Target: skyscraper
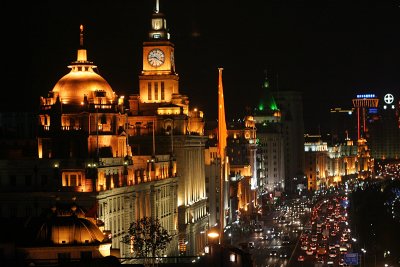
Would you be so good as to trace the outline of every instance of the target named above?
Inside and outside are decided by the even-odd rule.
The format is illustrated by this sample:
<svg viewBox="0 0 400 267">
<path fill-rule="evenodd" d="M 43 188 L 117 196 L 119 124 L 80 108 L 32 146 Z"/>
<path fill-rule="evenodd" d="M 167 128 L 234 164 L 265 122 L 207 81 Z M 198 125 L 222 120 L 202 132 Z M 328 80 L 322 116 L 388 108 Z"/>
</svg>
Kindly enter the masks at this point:
<svg viewBox="0 0 400 267">
<path fill-rule="evenodd" d="M 284 140 L 285 175 L 285 190 L 289 192 L 294 192 L 300 188 L 305 188 L 307 185 L 307 180 L 304 174 L 304 129 L 303 112 L 302 95 L 300 92 L 279 90 L 273 92 L 277 104 L 281 112 L 282 133 Z"/>
<path fill-rule="evenodd" d="M 257 138 L 258 142 L 257 151 L 257 174 L 259 178 L 259 190 L 261 194 L 268 193 L 272 194 L 272 196 L 279 195 L 285 190 L 285 173 L 284 142 L 283 127 L 280 109 L 277 104 L 270 88 L 268 78 L 266 77 L 262 84 L 260 102 L 258 106 L 254 110 L 254 120 L 257 131 Z"/>
<path fill-rule="evenodd" d="M 373 158 L 382 160 L 389 159 L 400 159 L 400 102 L 399 98 L 396 94 L 386 93 L 379 98 L 379 106 L 375 109 L 369 111 L 369 136 L 368 141 L 371 151 L 371 155 Z"/>
</svg>

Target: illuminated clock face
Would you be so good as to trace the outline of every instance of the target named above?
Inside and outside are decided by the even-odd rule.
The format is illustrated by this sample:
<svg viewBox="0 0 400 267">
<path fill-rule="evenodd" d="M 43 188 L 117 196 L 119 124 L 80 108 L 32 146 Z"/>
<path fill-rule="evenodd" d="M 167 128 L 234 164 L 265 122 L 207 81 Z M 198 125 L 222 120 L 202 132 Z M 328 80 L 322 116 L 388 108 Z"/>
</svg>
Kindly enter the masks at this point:
<svg viewBox="0 0 400 267">
<path fill-rule="evenodd" d="M 159 49 L 153 49 L 148 53 L 148 57 L 147 58 L 150 65 L 154 67 L 158 67 L 162 65 L 163 64 L 165 60 L 165 56 L 163 51 Z"/>
</svg>

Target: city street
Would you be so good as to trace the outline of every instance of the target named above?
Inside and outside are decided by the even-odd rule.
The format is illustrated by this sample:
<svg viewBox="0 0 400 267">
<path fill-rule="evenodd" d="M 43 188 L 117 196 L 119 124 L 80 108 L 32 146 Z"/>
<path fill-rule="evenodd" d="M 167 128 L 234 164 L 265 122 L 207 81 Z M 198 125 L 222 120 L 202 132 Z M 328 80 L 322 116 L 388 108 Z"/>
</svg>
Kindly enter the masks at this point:
<svg viewBox="0 0 400 267">
<path fill-rule="evenodd" d="M 284 205 L 277 206 L 275 211 L 269 212 L 267 215 L 262 217 L 262 221 L 257 223 L 263 226 L 262 231 L 258 230 L 247 233 L 233 233 L 231 236 L 232 245 L 243 248 L 253 255 L 252 256 L 256 267 L 261 267 L 270 266 L 290 266 L 289 263 L 292 259 L 298 239 L 303 227 L 309 216 L 307 200 L 303 199 L 304 200 L 297 200 L 289 201 Z"/>
</svg>

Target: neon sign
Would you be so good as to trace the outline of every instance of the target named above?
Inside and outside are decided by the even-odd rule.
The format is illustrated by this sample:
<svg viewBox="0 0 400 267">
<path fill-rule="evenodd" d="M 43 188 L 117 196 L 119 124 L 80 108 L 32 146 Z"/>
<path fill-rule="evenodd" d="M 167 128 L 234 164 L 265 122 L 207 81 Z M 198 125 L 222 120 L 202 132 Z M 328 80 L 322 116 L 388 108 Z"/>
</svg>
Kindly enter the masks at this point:
<svg viewBox="0 0 400 267">
<path fill-rule="evenodd" d="M 359 94 L 358 93 L 357 98 L 374 98 L 377 96 L 374 94 Z"/>
<path fill-rule="evenodd" d="M 394 101 L 394 96 L 391 94 L 389 93 L 385 95 L 384 98 L 384 102 L 387 104 L 392 104 Z"/>
</svg>

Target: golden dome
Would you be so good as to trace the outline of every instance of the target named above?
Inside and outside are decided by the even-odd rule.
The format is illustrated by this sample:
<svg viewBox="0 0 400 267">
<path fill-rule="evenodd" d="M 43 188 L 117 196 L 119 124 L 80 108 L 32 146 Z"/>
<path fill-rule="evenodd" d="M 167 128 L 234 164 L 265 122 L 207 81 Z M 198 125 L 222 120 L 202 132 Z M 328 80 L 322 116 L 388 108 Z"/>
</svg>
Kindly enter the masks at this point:
<svg viewBox="0 0 400 267">
<path fill-rule="evenodd" d="M 42 222 L 38 224 L 38 228 L 36 228 L 35 241 L 40 243 L 49 244 L 69 245 L 74 244 L 96 244 L 104 242 L 107 238 L 97 226 L 90 220 L 84 217 L 84 215 L 75 205 L 67 209 L 61 209 L 58 207 L 53 207 L 50 212 Z"/>
<path fill-rule="evenodd" d="M 72 71 L 61 78 L 54 87 L 52 91 L 55 97 L 58 96 L 63 104 L 74 104 L 79 105 L 83 103 L 86 96 L 88 103 L 100 103 L 95 99 L 100 97 L 102 99 L 101 104 L 111 104 L 115 100 L 116 96 L 111 87 L 106 80 L 96 73 L 94 71 L 92 66 L 86 64 L 84 65 L 75 65 L 71 67 Z"/>
<path fill-rule="evenodd" d="M 88 103 L 101 104 L 112 104 L 117 97 L 111 87 L 106 80 L 93 70 L 98 67 L 92 64 L 94 63 L 87 60 L 87 51 L 83 46 L 83 27 L 81 24 L 80 29 L 80 47 L 77 52 L 77 60 L 70 65 L 71 71 L 60 79 L 54 87 L 52 91 L 53 93 L 54 103 L 57 98 L 64 104 L 80 105 L 86 102 Z"/>
</svg>

